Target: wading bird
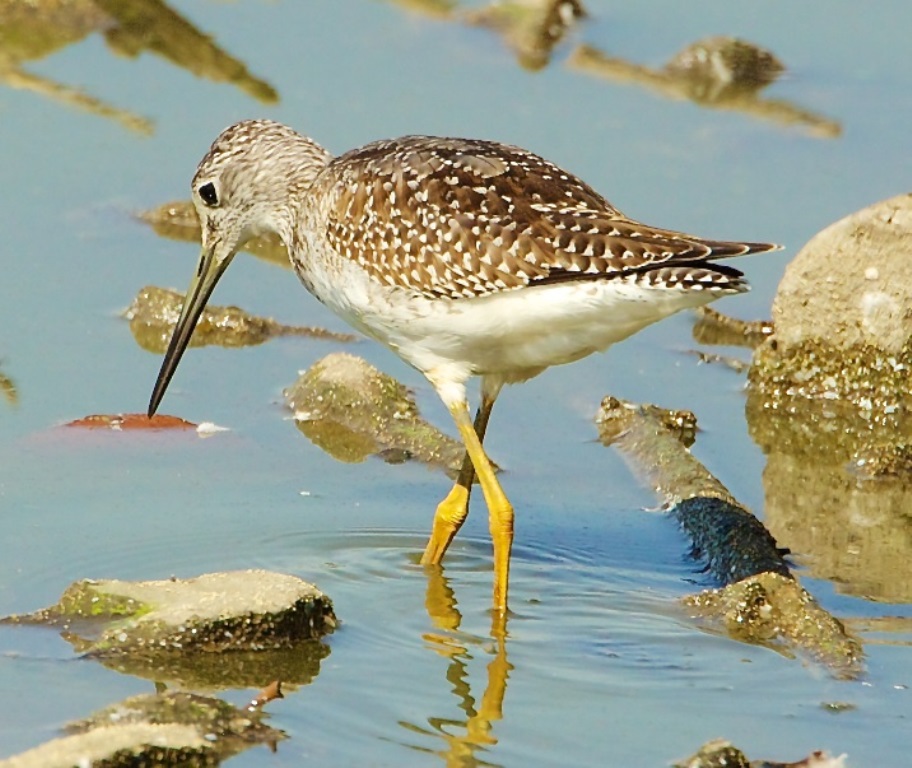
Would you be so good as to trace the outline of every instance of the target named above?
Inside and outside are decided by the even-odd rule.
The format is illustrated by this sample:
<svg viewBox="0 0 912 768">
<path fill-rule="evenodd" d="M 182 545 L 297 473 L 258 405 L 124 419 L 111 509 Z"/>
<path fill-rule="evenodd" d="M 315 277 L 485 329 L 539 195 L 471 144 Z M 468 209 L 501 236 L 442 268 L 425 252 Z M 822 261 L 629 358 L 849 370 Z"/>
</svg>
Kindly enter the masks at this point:
<svg viewBox="0 0 912 768">
<path fill-rule="evenodd" d="M 374 142 L 336 157 L 289 127 L 265 119 L 240 122 L 222 131 L 200 163 L 192 181 L 192 197 L 202 225 L 202 253 L 150 400 L 149 415 L 156 411 L 212 290 L 239 248 L 251 237 L 274 231 L 282 238 L 298 276 L 311 293 L 359 330 L 389 347 L 427 377 L 453 416 L 467 453 L 454 487 L 437 508 L 423 563 L 438 564 L 467 514 L 470 490 L 476 474 L 488 507 L 494 556 L 494 609 L 502 615 L 506 610 L 514 512 L 481 445 L 494 402 L 504 385 L 525 381 L 553 365 L 570 363 L 600 350 L 675 312 L 747 290 L 742 272 L 714 260 L 777 249 L 773 244 L 710 240 L 642 224 L 627 217 L 583 181 L 531 152 L 492 141 L 416 136 Z M 472 375 L 481 377 L 481 400 L 473 425 L 467 405 L 466 382 Z"/>
</svg>

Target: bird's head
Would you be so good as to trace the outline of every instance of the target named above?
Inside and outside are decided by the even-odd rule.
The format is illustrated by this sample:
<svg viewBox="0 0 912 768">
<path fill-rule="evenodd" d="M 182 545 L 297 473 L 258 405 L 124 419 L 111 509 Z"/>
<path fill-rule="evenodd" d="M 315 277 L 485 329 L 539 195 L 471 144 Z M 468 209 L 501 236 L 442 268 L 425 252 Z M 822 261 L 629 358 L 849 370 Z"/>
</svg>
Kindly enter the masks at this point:
<svg viewBox="0 0 912 768">
<path fill-rule="evenodd" d="M 191 184 L 192 199 L 201 225 L 202 249 L 197 269 L 193 277 L 154 388 L 148 410 L 150 416 L 155 413 L 188 343 L 199 318 L 218 281 L 239 249 L 252 237 L 269 232 L 278 232 L 287 246 L 292 240 L 295 203 L 302 198 L 331 158 L 328 152 L 310 139 L 281 124 L 266 120 L 247 120 L 232 125 L 219 135 L 199 164 Z"/>
</svg>

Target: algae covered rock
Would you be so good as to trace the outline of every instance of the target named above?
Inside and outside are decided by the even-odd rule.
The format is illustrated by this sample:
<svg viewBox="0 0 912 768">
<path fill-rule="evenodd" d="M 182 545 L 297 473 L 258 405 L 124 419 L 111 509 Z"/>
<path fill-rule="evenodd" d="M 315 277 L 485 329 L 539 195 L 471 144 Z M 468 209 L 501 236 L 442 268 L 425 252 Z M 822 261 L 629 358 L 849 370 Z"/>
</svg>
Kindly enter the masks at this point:
<svg viewBox="0 0 912 768">
<path fill-rule="evenodd" d="M 119 671 L 189 688 L 257 686 L 272 678 L 299 684 L 309 683 L 319 670 L 319 663 L 330 651 L 319 639 L 337 625 L 330 600 L 314 586 L 294 576 L 258 570 L 206 574 L 195 578 L 137 582 L 113 580 L 82 580 L 68 587 L 57 604 L 31 614 L 7 617 L 4 623 L 43 624 L 63 628 L 67 640 L 79 651 Z"/>
<path fill-rule="evenodd" d="M 186 693 L 168 692 L 160 694 L 145 694 L 130 698 L 97 712 L 84 720 L 68 724 L 65 735 L 0 762 L 0 768 L 69 768 L 76 764 L 109 767 L 215 765 L 257 743 L 273 744 L 285 738 L 285 733 L 261 723 L 259 712 L 238 709 L 222 700 Z"/>
<path fill-rule="evenodd" d="M 301 432 L 322 449 L 339 460 L 352 463 L 362 461 L 370 455 L 380 455 L 391 461 L 414 459 L 455 474 L 462 465 L 464 449 L 460 442 L 444 434 L 421 418 L 413 396 L 406 387 L 391 377 L 382 373 L 361 358 L 343 353 L 332 353 L 316 363 L 285 391 L 286 404 L 293 411 L 296 424 Z"/>
<path fill-rule="evenodd" d="M 355 335 L 332 332 L 318 327 L 284 325 L 272 319 L 255 316 L 235 306 L 220 306 L 208 305 L 202 313 L 189 342 L 191 347 L 214 345 L 225 347 L 239 347 L 259 345 L 272 338 L 279 336 L 306 336 L 319 339 L 349 342 L 356 340 Z M 139 346 L 153 353 L 160 354 L 166 350 L 182 308 L 184 295 L 179 292 L 154 286 L 142 287 L 123 315 L 129 321 L 131 330 Z"/>
<path fill-rule="evenodd" d="M 707 590 L 685 598 L 683 602 L 692 614 L 723 630 L 730 636 L 743 642 L 766 646 L 790 656 L 797 653 L 823 664 L 839 678 L 856 678 L 862 670 L 863 652 L 857 640 L 846 633 L 843 624 L 822 608 L 813 597 L 792 578 L 778 573 L 764 572 L 718 589 Z"/>
<path fill-rule="evenodd" d="M 912 284 L 907 277 L 912 250 L 912 195 L 905 194 L 872 205 L 833 224 L 811 239 L 785 271 L 773 307 L 774 332 L 756 348 L 749 377 L 747 415 L 751 436 L 768 457 L 764 475 L 767 525 L 778 540 L 802 556 L 813 576 L 835 581 L 840 591 L 889 602 L 912 601 L 912 575 L 906 566 L 912 556 L 912 537 L 907 520 L 912 499 L 912 392 L 909 385 L 912 362 Z"/>
<path fill-rule="evenodd" d="M 812 238 L 789 265 L 779 286 L 773 306 L 774 333 L 756 350 L 750 376 L 751 386 L 771 398 L 803 397 L 847 401 L 864 410 L 894 410 L 912 405 L 908 382 L 912 356 L 912 282 L 907 278 L 912 253 L 912 195 L 906 194 L 872 205 L 833 224 Z"/>
</svg>

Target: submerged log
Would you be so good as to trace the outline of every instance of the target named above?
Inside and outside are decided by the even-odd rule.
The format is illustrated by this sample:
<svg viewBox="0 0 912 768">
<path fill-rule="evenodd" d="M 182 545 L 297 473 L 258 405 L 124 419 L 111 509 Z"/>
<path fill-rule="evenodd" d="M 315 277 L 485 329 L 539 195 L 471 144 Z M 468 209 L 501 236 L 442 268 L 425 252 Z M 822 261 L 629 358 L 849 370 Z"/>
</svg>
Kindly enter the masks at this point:
<svg viewBox="0 0 912 768">
<path fill-rule="evenodd" d="M 597 418 L 602 443 L 617 447 L 664 500 L 667 511 L 691 538 L 691 553 L 705 563 L 705 569 L 719 586 L 683 600 L 693 615 L 723 629 L 734 639 L 765 645 L 788 655 L 802 653 L 826 665 L 838 677 L 855 677 L 861 672 L 863 654 L 858 640 L 848 635 L 842 623 L 822 608 L 795 580 L 781 550 L 761 522 L 744 506 L 691 454 L 682 440 L 681 423 L 690 423 L 684 434 L 693 435 L 694 424 L 679 413 L 671 415 L 652 406 L 639 406 L 606 397 Z"/>
</svg>

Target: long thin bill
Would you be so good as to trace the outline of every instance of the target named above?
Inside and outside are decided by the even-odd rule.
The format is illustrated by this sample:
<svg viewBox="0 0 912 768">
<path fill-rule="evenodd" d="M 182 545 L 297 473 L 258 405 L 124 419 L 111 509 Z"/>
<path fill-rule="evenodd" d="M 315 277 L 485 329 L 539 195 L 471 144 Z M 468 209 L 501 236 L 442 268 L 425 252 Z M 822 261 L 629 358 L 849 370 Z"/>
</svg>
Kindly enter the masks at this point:
<svg viewBox="0 0 912 768">
<path fill-rule="evenodd" d="M 185 298 L 181 313 L 174 330 L 153 390 L 148 409 L 149 418 L 155 414 L 188 344 L 201 314 L 219 279 L 224 272 L 230 260 L 226 259 L 219 263 L 214 256 L 216 247 L 202 249 L 198 268 L 192 280 Z"/>
</svg>

